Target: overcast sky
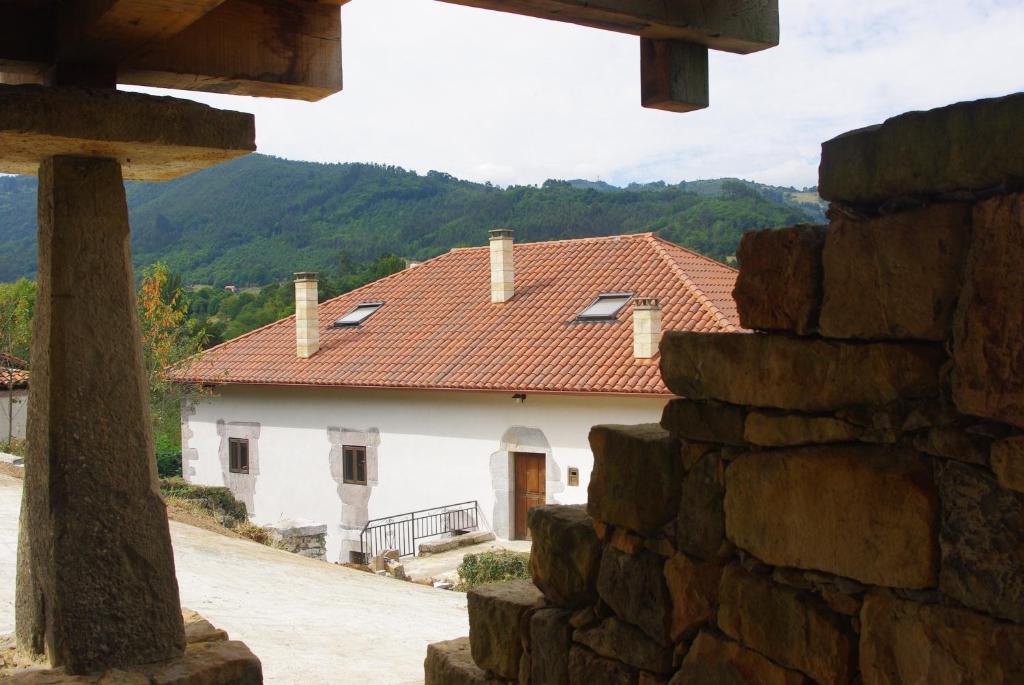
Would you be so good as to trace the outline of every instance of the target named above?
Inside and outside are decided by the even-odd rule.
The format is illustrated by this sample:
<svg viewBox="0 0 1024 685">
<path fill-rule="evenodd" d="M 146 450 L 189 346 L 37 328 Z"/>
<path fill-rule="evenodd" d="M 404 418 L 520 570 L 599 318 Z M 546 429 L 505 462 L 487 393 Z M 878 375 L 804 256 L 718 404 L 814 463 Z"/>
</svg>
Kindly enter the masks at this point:
<svg viewBox="0 0 1024 685">
<path fill-rule="evenodd" d="M 875 123 L 900 112 L 1024 90 L 1024 1 L 1012 0 L 781 0 L 781 45 L 747 57 L 711 52 L 711 109 L 680 115 L 646 110 L 639 106 L 639 38 L 457 6 L 431 0 L 355 0 L 342 9 L 345 91 L 315 104 L 259 99 L 188 95 L 221 107 L 247 110 L 257 114 L 258 146 L 263 153 L 299 160 L 381 162 L 424 172 L 434 169 L 477 181 L 534 184 L 549 178 L 595 178 L 618 184 L 734 176 L 768 183 L 801 187 L 816 184 L 819 143 L 847 130 Z"/>
</svg>

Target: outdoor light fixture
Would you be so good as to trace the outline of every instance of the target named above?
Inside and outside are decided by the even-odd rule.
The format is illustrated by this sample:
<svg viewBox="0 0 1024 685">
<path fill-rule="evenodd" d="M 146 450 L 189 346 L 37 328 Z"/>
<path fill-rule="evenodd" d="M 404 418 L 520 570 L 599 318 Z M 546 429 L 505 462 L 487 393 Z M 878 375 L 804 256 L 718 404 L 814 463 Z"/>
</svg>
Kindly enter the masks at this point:
<svg viewBox="0 0 1024 685">
<path fill-rule="evenodd" d="M 521 404 L 525 402 L 526 398 L 526 394 L 522 393 L 518 393 L 513 395 L 512 399 L 517 403 Z"/>
</svg>

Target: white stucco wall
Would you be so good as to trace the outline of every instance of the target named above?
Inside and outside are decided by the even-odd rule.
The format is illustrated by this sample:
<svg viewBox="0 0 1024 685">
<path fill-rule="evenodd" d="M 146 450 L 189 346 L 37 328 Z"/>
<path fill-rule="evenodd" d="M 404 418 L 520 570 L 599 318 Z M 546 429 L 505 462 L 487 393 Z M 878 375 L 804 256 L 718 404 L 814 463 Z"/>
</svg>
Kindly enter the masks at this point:
<svg viewBox="0 0 1024 685">
<path fill-rule="evenodd" d="M 205 485 L 230 485 L 251 501 L 251 515 L 257 523 L 272 523 L 284 518 L 307 519 L 328 525 L 328 560 L 344 561 L 365 520 L 477 499 L 484 524 L 500 537 L 509 537 L 513 451 L 547 453 L 547 501 L 561 503 L 584 503 L 593 462 L 587 438 L 591 426 L 603 423 L 633 424 L 659 421 L 664 398 L 588 397 L 530 394 L 522 404 L 514 402 L 510 393 L 486 393 L 225 386 L 196 406 L 182 411 L 184 477 Z M 331 459 L 339 444 L 367 444 L 368 482 L 367 486 L 340 485 L 332 476 Z M 227 479 L 226 444 L 228 437 L 249 437 L 252 442 L 248 482 L 239 484 L 237 473 Z M 567 487 L 568 467 L 580 468 L 580 486 Z"/>
<path fill-rule="evenodd" d="M 26 434 L 27 407 L 28 389 L 16 389 L 13 393 L 13 403 L 11 400 L 12 394 L 6 389 L 0 389 L 0 441 L 6 441 L 9 436 L 9 413 L 13 414 L 13 424 L 12 428 L 13 436 L 17 439 L 24 439 Z"/>
</svg>

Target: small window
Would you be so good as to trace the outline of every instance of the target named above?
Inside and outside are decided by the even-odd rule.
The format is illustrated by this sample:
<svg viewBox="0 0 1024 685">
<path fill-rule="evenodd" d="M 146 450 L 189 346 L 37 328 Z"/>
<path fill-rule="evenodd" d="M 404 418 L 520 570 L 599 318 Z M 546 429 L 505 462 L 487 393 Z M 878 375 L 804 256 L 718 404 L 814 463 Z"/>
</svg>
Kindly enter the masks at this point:
<svg viewBox="0 0 1024 685">
<path fill-rule="evenodd" d="M 359 446 L 343 446 L 344 466 L 344 482 L 350 484 L 367 485 L 366 468 L 366 451 L 365 447 Z"/>
<path fill-rule="evenodd" d="M 235 438 L 229 438 L 229 469 L 231 473 L 249 474 L 249 442 L 247 439 Z"/>
<path fill-rule="evenodd" d="M 383 306 L 383 302 L 374 302 L 370 303 L 361 303 L 349 312 L 334 322 L 334 327 L 354 327 L 360 325 L 379 309 Z"/>
<path fill-rule="evenodd" d="M 587 322 L 590 321 L 608 321 L 615 320 L 620 311 L 630 300 L 632 296 L 630 293 L 606 293 L 598 296 L 598 298 L 578 315 L 577 321 Z"/>
</svg>

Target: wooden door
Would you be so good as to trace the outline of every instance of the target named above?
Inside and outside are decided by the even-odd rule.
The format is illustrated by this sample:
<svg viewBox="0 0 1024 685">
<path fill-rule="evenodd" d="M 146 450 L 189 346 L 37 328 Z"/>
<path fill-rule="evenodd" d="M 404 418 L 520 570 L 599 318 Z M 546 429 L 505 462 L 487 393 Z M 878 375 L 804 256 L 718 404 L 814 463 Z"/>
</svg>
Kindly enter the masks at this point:
<svg viewBox="0 0 1024 685">
<path fill-rule="evenodd" d="M 514 488 L 515 524 L 515 539 L 531 539 L 527 523 L 527 512 L 532 507 L 545 504 L 546 500 L 546 471 L 544 454 L 524 453 L 514 453 L 514 462 L 515 484 Z"/>
</svg>

